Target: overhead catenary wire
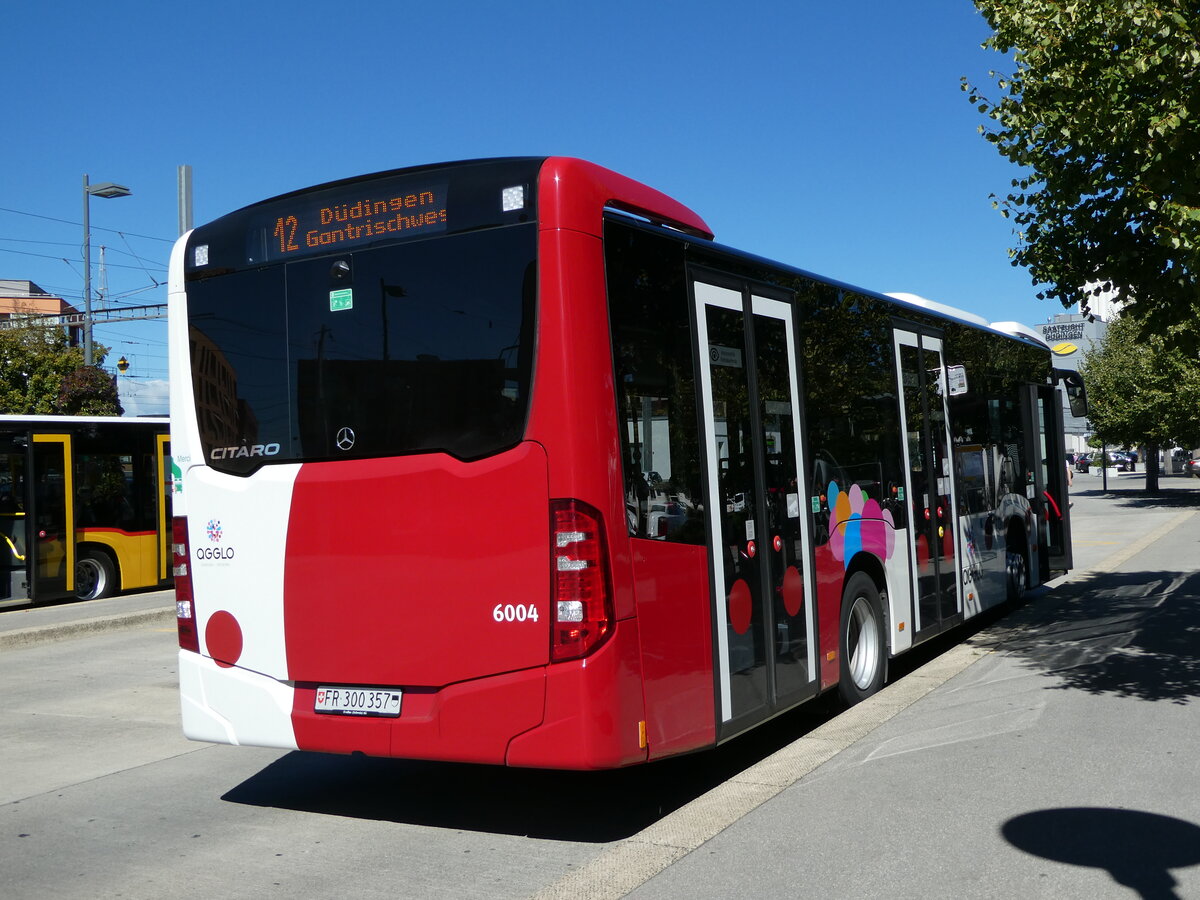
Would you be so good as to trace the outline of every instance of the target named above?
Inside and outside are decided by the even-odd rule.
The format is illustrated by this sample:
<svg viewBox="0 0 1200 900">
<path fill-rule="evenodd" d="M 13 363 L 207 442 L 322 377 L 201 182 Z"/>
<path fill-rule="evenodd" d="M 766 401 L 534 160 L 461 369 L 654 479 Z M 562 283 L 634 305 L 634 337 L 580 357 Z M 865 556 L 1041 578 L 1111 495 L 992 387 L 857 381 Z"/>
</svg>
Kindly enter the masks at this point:
<svg viewBox="0 0 1200 900">
<path fill-rule="evenodd" d="M 71 225 L 81 229 L 83 223 L 70 220 L 23 211 L 5 207 L 0 207 L 0 211 Z M 146 235 L 130 232 L 124 232 L 128 236 L 157 241 L 173 245 L 176 239 Z M 100 227 L 89 223 L 89 231 L 103 231 L 121 234 L 120 230 Z"/>
</svg>

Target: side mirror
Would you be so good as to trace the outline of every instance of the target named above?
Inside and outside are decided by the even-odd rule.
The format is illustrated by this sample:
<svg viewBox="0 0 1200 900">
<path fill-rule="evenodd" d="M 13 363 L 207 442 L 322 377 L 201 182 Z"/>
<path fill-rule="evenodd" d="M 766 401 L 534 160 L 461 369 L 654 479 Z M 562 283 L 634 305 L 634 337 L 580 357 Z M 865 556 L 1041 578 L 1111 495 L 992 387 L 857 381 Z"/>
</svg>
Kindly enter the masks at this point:
<svg viewBox="0 0 1200 900">
<path fill-rule="evenodd" d="M 1082 376 L 1077 370 L 1054 369 L 1055 379 L 1061 382 L 1066 393 L 1072 415 L 1078 418 L 1085 418 L 1088 414 L 1088 405 L 1085 386 Z"/>
</svg>

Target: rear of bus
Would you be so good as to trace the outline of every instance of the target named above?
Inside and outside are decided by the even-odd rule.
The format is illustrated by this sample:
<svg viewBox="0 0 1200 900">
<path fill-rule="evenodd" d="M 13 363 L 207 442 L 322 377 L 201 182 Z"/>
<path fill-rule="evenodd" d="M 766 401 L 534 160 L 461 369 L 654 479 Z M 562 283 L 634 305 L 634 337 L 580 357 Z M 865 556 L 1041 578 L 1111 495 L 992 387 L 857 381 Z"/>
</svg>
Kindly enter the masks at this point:
<svg viewBox="0 0 1200 900">
<path fill-rule="evenodd" d="M 401 170 L 290 194 L 234 212 L 181 238 L 172 256 L 170 308 L 172 445 L 183 488 L 175 494 L 174 546 L 184 731 L 196 740 L 345 753 L 570 768 L 623 766 L 647 759 L 641 656 L 632 587 L 624 576 L 627 546 L 604 290 L 602 211 L 612 205 L 702 235 L 705 224 L 670 198 L 588 163 L 553 158 L 494 160 Z"/>
</svg>

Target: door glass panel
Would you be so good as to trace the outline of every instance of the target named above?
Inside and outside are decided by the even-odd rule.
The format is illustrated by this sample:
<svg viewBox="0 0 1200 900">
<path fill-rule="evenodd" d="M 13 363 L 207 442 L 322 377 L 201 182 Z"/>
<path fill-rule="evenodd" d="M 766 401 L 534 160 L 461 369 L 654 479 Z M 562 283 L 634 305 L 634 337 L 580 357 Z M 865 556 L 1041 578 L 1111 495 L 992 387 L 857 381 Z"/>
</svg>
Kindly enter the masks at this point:
<svg viewBox="0 0 1200 900">
<path fill-rule="evenodd" d="M 5 452 L 0 453 L 0 536 L 4 542 L 0 549 L 0 600 L 17 599 L 27 596 L 26 570 L 28 547 L 25 506 L 26 500 L 25 467 L 25 449 L 14 447 L 10 435 L 4 438 Z"/>
<path fill-rule="evenodd" d="M 930 545 L 937 569 L 939 596 L 938 619 L 943 620 L 955 614 L 957 603 L 957 568 L 954 563 L 956 538 L 955 529 L 956 518 L 953 500 L 951 463 L 949 451 L 944 387 L 945 381 L 941 352 L 926 346 L 922 349 L 925 374 L 925 393 L 928 412 L 930 447 L 929 459 L 932 465 L 929 482 L 934 503 L 931 518 L 934 526 L 930 534 Z"/>
<path fill-rule="evenodd" d="M 931 511 L 930 468 L 926 458 L 925 422 L 925 406 L 922 385 L 919 348 L 902 344 L 899 348 L 900 353 L 909 473 L 911 516 L 915 544 L 918 630 L 937 622 L 937 578 L 935 554 L 931 548 L 935 545 L 933 516 Z"/>
<path fill-rule="evenodd" d="M 170 454 L 170 442 L 166 435 L 159 435 L 154 469 L 158 502 L 157 515 L 157 530 L 159 546 L 159 580 L 167 578 L 169 550 L 172 495 L 172 491 L 178 488 L 172 469 L 174 464 Z"/>
<path fill-rule="evenodd" d="M 766 511 L 767 533 L 760 545 L 767 555 L 774 636 L 776 692 L 781 697 L 805 688 L 809 683 L 805 596 L 805 555 L 802 541 L 793 395 L 787 336 L 787 321 L 756 315 L 755 320 L 755 341 L 758 361 L 757 376 L 765 458 Z"/>
<path fill-rule="evenodd" d="M 1050 464 L 1051 460 L 1061 460 L 1065 457 L 1061 435 L 1061 406 L 1057 389 L 1048 385 L 1038 385 L 1037 390 L 1037 433 L 1040 482 L 1044 500 L 1042 515 L 1042 545 L 1046 551 L 1046 570 L 1041 574 L 1046 578 L 1055 559 L 1060 566 L 1069 549 L 1067 538 L 1069 497 L 1064 466 Z"/>
<path fill-rule="evenodd" d="M 906 427 L 910 501 L 915 548 L 914 556 L 917 605 L 916 614 L 917 632 L 938 625 L 958 612 L 958 569 L 956 561 L 956 515 L 947 422 L 944 372 L 939 342 L 931 338 L 907 334 L 898 343 Z"/>
<path fill-rule="evenodd" d="M 56 441 L 44 443 L 33 442 L 33 499 L 34 519 L 30 545 L 34 553 L 32 598 L 67 591 L 67 571 L 73 537 L 68 530 L 67 478 L 64 460 L 66 444 Z"/>
<path fill-rule="evenodd" d="M 708 337 L 707 358 L 711 380 L 711 410 L 714 427 L 712 437 L 717 467 L 718 526 L 715 553 L 721 553 L 727 613 L 725 624 L 730 679 L 730 717 L 736 717 L 768 703 L 762 584 L 759 566 L 753 428 L 751 416 L 744 319 L 741 311 L 714 306 L 705 306 Z"/>
</svg>

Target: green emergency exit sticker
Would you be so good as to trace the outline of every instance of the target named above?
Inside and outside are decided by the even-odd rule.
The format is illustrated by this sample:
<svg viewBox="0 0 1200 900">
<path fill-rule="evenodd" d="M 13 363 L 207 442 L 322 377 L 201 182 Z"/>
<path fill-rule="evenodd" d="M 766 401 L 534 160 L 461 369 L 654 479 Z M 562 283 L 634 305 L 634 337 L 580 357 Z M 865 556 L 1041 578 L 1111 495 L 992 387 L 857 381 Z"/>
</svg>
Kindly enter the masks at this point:
<svg viewBox="0 0 1200 900">
<path fill-rule="evenodd" d="M 330 311 L 339 311 L 353 309 L 353 290 L 348 288 L 330 291 L 329 296 L 329 301 Z"/>
<path fill-rule="evenodd" d="M 899 502 L 904 502 L 905 498 L 905 488 L 900 486 L 897 490 L 897 498 Z"/>
<path fill-rule="evenodd" d="M 813 513 L 819 513 L 821 505 L 820 498 L 819 496 L 813 496 L 811 499 L 811 509 Z"/>
</svg>

